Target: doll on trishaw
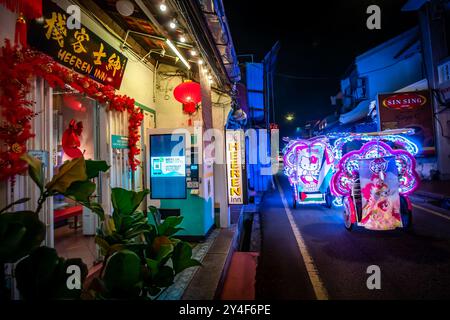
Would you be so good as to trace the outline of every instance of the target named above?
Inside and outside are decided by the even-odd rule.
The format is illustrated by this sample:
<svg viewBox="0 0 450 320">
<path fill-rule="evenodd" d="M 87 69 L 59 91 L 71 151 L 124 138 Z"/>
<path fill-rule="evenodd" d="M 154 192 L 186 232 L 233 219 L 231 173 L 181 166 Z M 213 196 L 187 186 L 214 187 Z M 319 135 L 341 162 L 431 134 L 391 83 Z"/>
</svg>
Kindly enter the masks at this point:
<svg viewBox="0 0 450 320">
<path fill-rule="evenodd" d="M 337 139 L 334 143 L 335 156 L 337 160 L 336 171 L 332 177 L 330 185 L 332 194 L 342 200 L 344 207 L 344 222 L 347 230 L 351 230 L 354 225 L 360 226 L 371 230 L 391 230 L 397 228 L 410 229 L 412 222 L 412 206 L 408 195 L 418 187 L 419 179 L 416 169 L 416 162 L 414 157 L 418 151 L 417 146 L 403 135 L 415 134 L 413 129 L 398 129 L 380 132 L 353 134 L 349 134 Z"/>
</svg>

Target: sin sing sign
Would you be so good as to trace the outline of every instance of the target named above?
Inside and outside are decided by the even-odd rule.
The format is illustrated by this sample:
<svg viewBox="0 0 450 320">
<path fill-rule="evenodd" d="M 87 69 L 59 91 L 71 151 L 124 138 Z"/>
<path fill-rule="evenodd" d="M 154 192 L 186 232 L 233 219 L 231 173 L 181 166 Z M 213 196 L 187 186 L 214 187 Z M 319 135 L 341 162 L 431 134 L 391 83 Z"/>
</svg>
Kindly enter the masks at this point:
<svg viewBox="0 0 450 320">
<path fill-rule="evenodd" d="M 94 80 L 105 85 L 110 85 L 119 90 L 128 59 L 108 44 L 102 39 L 90 30 L 80 23 L 79 28 L 69 28 L 68 23 L 68 14 L 52 1 L 46 0 L 43 3 L 43 18 L 41 23 L 34 20 L 29 23 L 28 34 L 28 43 L 35 48 L 44 53 L 50 56 L 59 63 L 81 74 L 88 75 Z"/>
<path fill-rule="evenodd" d="M 429 91 L 425 90 L 421 91 L 407 92 L 398 93 L 382 94 L 378 95 L 378 122 L 379 130 L 397 129 L 404 128 L 411 128 L 415 130 L 415 134 L 408 138 L 414 141 L 419 146 L 419 154 L 424 155 L 431 155 L 435 153 L 435 145 L 433 123 L 433 118 L 431 100 Z"/>
<path fill-rule="evenodd" d="M 245 200 L 244 193 L 244 186 L 245 180 L 243 177 L 243 158 L 242 154 L 243 138 L 243 132 L 240 130 L 226 130 L 226 154 L 227 166 L 226 164 L 227 171 L 228 201 L 229 205 L 244 204 Z"/>
</svg>

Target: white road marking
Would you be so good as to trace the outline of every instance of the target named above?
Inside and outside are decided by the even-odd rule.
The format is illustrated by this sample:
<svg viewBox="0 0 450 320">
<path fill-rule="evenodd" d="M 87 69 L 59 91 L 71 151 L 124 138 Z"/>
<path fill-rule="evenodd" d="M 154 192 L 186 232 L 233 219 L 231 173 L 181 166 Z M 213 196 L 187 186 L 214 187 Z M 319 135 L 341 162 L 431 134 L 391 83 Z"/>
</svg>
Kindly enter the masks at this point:
<svg viewBox="0 0 450 320">
<path fill-rule="evenodd" d="M 417 205 L 413 203 L 412 206 L 419 209 L 423 210 L 432 214 L 448 220 L 450 220 L 450 217 L 449 217 L 445 215 L 430 209 L 423 207 L 419 205 Z"/>
<path fill-rule="evenodd" d="M 308 251 L 306 244 L 293 217 L 284 194 L 277 177 L 275 176 L 276 183 L 284 206 L 286 214 L 288 218 L 291 228 L 293 232 L 299 248 L 301 256 L 305 265 L 307 272 L 315 293 L 316 299 L 321 300 L 327 300 L 329 299 L 327 291 L 319 275 L 319 273 L 311 256 Z"/>
</svg>

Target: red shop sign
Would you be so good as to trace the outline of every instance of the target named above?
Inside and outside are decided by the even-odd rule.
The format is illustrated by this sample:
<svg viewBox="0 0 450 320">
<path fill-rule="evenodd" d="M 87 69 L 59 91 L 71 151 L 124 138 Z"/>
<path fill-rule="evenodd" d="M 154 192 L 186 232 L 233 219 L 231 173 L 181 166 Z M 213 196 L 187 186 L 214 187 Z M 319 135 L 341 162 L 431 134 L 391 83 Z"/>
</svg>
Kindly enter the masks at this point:
<svg viewBox="0 0 450 320">
<path fill-rule="evenodd" d="M 390 96 L 382 101 L 383 106 L 387 108 L 400 110 L 407 109 L 413 109 L 425 105 L 427 102 L 427 98 L 422 95 L 414 93 L 401 93 Z"/>
</svg>

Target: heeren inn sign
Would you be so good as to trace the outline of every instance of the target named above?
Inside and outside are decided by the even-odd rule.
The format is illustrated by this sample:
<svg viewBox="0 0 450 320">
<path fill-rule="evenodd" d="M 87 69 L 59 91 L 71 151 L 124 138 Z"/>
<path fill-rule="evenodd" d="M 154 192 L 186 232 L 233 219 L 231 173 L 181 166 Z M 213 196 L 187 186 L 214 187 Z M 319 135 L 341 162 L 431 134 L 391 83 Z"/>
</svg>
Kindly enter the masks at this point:
<svg viewBox="0 0 450 320">
<path fill-rule="evenodd" d="M 242 158 L 242 148 L 243 132 L 239 130 L 226 130 L 226 136 L 225 138 L 226 142 L 225 147 L 227 164 L 226 168 L 227 168 L 228 197 L 228 202 L 230 205 L 237 204 L 244 204 L 244 186 L 243 181 Z"/>
<path fill-rule="evenodd" d="M 36 49 L 50 56 L 59 63 L 81 74 L 88 75 L 94 80 L 102 84 L 112 86 L 119 90 L 128 59 L 118 51 L 112 47 L 90 30 L 80 23 L 78 28 L 68 28 L 69 15 L 57 5 L 50 1 L 44 0 L 43 9 L 43 18 L 39 22 L 34 20 L 29 23 L 28 38 L 28 43 Z"/>
</svg>

